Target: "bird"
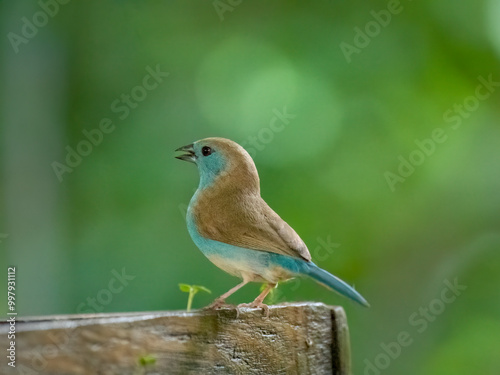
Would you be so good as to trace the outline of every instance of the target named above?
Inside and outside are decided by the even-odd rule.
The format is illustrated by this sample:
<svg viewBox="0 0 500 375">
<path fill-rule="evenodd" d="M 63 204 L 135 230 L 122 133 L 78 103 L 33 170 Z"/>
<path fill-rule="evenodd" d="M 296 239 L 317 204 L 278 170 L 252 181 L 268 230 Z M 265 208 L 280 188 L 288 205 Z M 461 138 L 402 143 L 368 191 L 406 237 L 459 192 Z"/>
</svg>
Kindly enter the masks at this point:
<svg viewBox="0 0 500 375">
<path fill-rule="evenodd" d="M 188 231 L 194 243 L 211 262 L 224 271 L 243 280 L 214 301 L 208 308 L 221 308 L 228 297 L 250 282 L 264 283 L 265 287 L 252 303 L 238 304 L 238 307 L 262 308 L 269 316 L 269 309 L 264 300 L 271 290 L 280 282 L 304 275 L 365 307 L 370 305 L 363 296 L 347 283 L 313 263 L 310 253 L 306 245 L 293 228 L 284 221 L 261 197 L 259 176 L 254 161 L 246 150 L 236 142 L 225 138 L 213 137 L 202 139 L 174 150 L 182 153 L 175 158 L 196 164 L 200 178 L 198 187 L 191 199 L 187 210 L 186 219 Z"/>
</svg>

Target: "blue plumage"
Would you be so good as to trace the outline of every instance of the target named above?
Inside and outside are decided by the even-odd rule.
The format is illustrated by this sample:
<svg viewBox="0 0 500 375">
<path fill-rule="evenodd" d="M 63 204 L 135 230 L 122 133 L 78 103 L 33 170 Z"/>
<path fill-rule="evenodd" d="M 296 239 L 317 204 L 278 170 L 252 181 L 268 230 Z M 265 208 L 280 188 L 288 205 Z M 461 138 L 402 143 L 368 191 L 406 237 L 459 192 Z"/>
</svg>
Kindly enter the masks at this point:
<svg viewBox="0 0 500 375">
<path fill-rule="evenodd" d="M 365 298 L 352 287 L 342 280 L 315 265 L 314 263 L 310 262 L 306 264 L 305 270 L 302 272 L 316 281 L 326 286 L 344 296 L 349 298 L 358 303 L 364 306 L 369 307 L 369 303 L 365 299 Z"/>
</svg>

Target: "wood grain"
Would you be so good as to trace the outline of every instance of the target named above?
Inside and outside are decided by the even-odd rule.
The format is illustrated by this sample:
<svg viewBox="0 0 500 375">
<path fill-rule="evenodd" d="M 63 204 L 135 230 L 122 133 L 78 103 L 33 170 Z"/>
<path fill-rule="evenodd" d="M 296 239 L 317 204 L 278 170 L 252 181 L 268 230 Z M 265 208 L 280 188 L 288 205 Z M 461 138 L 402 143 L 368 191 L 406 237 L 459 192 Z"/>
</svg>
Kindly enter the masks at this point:
<svg viewBox="0 0 500 375">
<path fill-rule="evenodd" d="M 212 311 L 197 310 L 189 313 L 182 311 L 58 316 L 29 318 L 17 323 L 16 345 L 17 349 L 17 365 L 15 373 L 34 374 L 77 374 L 81 375 L 110 374 L 130 375 L 150 374 L 350 374 L 350 348 L 348 327 L 344 311 L 341 307 L 329 306 L 319 303 L 297 303 L 270 306 L 270 317 L 265 319 L 260 309 L 242 308 L 238 317 L 235 309 L 228 308 Z M 155 364 L 139 365 L 140 359 L 148 355 L 156 359 Z M 0 326 L 2 337 L 7 328 L 4 321 Z"/>
</svg>

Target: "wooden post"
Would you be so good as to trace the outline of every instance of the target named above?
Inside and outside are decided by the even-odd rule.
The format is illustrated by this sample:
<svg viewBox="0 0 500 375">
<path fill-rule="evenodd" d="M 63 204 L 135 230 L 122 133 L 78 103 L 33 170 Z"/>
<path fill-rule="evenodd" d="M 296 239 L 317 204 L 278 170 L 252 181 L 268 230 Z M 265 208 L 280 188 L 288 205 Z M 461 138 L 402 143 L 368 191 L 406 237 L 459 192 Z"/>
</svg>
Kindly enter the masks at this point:
<svg viewBox="0 0 500 375">
<path fill-rule="evenodd" d="M 73 315 L 29 318 L 16 323 L 16 370 L 11 373 L 26 374 L 76 374 L 80 375 L 111 374 L 127 375 L 154 374 L 350 374 L 350 349 L 348 328 L 345 313 L 341 307 L 329 306 L 319 303 L 294 303 L 271 306 L 269 318 L 265 317 L 260 309 L 242 308 L 238 317 L 235 309 L 226 308 L 215 311 L 196 310 L 189 313 L 182 311 Z M 0 332 L 2 336 L 7 334 L 8 326 L 2 321 Z"/>
</svg>

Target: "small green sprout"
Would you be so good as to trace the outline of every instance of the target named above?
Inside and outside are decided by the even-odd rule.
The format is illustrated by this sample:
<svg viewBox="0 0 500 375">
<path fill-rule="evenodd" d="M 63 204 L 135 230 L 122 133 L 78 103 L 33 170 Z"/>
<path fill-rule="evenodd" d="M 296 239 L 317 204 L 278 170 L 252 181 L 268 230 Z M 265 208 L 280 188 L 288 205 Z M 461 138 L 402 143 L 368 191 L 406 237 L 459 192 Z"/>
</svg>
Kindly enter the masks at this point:
<svg viewBox="0 0 500 375">
<path fill-rule="evenodd" d="M 155 357 L 152 355 L 146 355 L 139 358 L 139 364 L 142 366 L 154 365 L 156 362 L 156 357 Z"/>
<path fill-rule="evenodd" d="M 195 294 L 199 292 L 199 291 L 203 291 L 207 293 L 211 294 L 210 290 L 203 286 L 197 285 L 192 285 L 180 283 L 179 286 L 180 290 L 183 292 L 189 293 L 187 307 L 187 312 L 191 311 L 192 302 Z"/>
</svg>

